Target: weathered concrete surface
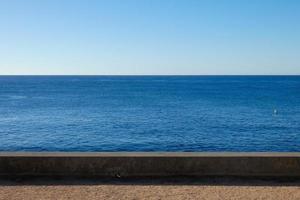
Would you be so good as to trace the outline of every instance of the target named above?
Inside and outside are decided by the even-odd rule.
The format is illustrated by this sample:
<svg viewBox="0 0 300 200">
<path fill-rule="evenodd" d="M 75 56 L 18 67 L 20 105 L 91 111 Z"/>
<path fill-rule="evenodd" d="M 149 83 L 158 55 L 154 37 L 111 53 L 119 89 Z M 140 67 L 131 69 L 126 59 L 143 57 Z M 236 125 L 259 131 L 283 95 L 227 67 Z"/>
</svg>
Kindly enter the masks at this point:
<svg viewBox="0 0 300 200">
<path fill-rule="evenodd" d="M 92 177 L 96 176 L 111 177 L 149 177 L 156 176 L 160 177 L 171 176 L 235 176 L 294 177 L 300 177 L 300 153 L 3 153 L 0 153 L 0 176 L 73 176 Z"/>
</svg>

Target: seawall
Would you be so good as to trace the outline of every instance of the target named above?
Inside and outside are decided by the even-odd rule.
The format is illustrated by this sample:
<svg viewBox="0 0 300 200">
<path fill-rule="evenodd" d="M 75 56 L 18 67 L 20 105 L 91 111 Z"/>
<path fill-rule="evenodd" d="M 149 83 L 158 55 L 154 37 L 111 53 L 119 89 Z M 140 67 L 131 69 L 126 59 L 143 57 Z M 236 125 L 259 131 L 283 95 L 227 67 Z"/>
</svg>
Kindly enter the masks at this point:
<svg viewBox="0 0 300 200">
<path fill-rule="evenodd" d="M 165 177 L 188 176 L 198 177 L 199 176 L 228 176 L 251 177 L 300 177 L 300 153 L 218 153 L 137 153 L 132 152 L 108 153 L 101 152 L 97 153 L 57 153 L 53 152 L 47 153 L 36 153 L 30 152 L 26 153 L 14 152 L 0 152 L 0 176 L 10 177 L 23 176 L 59 176 L 82 177 Z"/>
</svg>

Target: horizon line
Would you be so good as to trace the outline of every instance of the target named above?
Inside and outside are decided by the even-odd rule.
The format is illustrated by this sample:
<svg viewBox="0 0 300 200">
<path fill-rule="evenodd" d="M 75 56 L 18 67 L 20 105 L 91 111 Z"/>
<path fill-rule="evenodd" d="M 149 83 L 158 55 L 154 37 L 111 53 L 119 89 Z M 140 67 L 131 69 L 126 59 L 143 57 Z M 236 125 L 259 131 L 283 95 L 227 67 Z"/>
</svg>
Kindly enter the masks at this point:
<svg viewBox="0 0 300 200">
<path fill-rule="evenodd" d="M 0 74 L 0 76 L 300 76 L 300 74 Z"/>
</svg>

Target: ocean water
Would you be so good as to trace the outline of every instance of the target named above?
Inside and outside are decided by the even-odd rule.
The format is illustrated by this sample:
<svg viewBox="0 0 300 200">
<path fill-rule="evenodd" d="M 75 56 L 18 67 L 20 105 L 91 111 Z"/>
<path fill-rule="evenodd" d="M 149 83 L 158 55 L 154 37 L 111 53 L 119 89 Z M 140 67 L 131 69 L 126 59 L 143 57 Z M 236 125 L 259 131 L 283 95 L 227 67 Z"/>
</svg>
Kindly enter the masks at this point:
<svg viewBox="0 0 300 200">
<path fill-rule="evenodd" d="M 199 152 L 210 151 L 277 151 L 281 152 L 294 151 L 300 151 L 300 76 L 0 76 L 0 151 L 180 151 L 195 151 Z"/>
</svg>

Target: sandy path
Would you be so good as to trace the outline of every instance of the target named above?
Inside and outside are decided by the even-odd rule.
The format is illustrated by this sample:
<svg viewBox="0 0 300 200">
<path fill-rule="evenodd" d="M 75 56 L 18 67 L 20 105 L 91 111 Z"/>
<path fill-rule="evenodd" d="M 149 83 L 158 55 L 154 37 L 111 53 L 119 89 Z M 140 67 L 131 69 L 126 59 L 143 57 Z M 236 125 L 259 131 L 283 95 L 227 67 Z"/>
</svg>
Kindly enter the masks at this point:
<svg viewBox="0 0 300 200">
<path fill-rule="evenodd" d="M 81 199 L 137 199 L 189 199 L 208 199 L 212 200 L 216 199 L 220 199 L 224 200 L 229 199 L 286 199 L 300 199 L 300 184 L 296 184 L 265 182 L 253 182 L 249 183 L 245 182 L 227 182 L 224 184 L 221 182 L 210 184 L 206 183 L 202 184 L 195 184 L 177 183 L 173 184 L 169 182 L 165 183 L 146 184 L 132 183 L 109 183 L 77 182 L 73 183 L 55 182 L 46 183 L 42 182 L 30 182 L 14 184 L 0 182 L 0 200 L 8 200 L 12 199 L 16 200 L 23 199 L 29 200 L 40 199 Z"/>
</svg>

